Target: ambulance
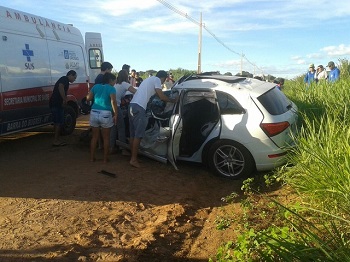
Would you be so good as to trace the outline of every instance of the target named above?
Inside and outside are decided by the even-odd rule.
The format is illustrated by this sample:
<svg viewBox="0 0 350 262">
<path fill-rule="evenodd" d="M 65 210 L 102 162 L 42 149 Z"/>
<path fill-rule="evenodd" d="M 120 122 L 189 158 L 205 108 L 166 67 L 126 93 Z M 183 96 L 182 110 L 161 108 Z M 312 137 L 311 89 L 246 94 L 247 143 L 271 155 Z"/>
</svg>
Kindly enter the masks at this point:
<svg viewBox="0 0 350 262">
<path fill-rule="evenodd" d="M 87 32 L 84 39 L 80 31 L 72 25 L 59 22 L 42 17 L 0 6 L 0 136 L 51 124 L 52 118 L 49 106 L 49 99 L 56 81 L 62 76 L 66 75 L 69 70 L 76 70 L 77 78 L 75 82 L 70 84 L 67 106 L 65 108 L 65 122 L 61 134 L 69 134 L 73 132 L 76 124 L 76 120 L 80 112 L 82 100 L 86 95 L 95 78 L 99 74 L 103 56 L 102 39 L 100 33 Z"/>
</svg>

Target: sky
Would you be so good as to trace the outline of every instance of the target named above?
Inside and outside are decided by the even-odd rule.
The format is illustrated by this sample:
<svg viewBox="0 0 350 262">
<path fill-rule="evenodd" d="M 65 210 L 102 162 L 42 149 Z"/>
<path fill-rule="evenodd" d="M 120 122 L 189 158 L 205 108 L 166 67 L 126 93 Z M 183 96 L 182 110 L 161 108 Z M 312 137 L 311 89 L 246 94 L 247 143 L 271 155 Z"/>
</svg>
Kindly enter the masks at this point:
<svg viewBox="0 0 350 262">
<path fill-rule="evenodd" d="M 67 24 L 72 24 L 80 30 L 83 35 L 87 32 L 100 32 L 102 36 L 104 55 L 104 60 L 112 63 L 116 71 L 120 70 L 123 64 L 128 64 L 137 71 L 183 69 L 198 71 L 199 50 L 201 50 L 201 59 L 200 68 L 202 72 L 217 71 L 223 74 L 229 72 L 235 75 L 244 70 L 256 75 L 269 75 L 291 79 L 306 73 L 310 63 L 314 63 L 316 67 L 321 64 L 326 67 L 329 61 L 334 61 L 337 65 L 341 59 L 350 59 L 350 1 L 338 0 L 310 0 L 306 1 L 294 0 L 196 0 L 130 0 L 126 1 L 116 0 L 73 0 L 69 1 L 37 0 L 0 0 L 0 5 Z M 202 17 L 202 27 L 199 25 Z"/>
</svg>

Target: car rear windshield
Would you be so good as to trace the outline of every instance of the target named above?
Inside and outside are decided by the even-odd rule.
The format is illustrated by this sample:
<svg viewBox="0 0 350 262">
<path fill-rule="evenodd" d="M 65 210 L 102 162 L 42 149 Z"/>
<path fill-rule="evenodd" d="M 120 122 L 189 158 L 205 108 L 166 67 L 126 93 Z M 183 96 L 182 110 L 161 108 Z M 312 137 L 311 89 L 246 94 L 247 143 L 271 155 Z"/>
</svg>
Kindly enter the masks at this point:
<svg viewBox="0 0 350 262">
<path fill-rule="evenodd" d="M 274 88 L 263 94 L 257 98 L 258 100 L 265 108 L 271 115 L 279 115 L 284 113 L 288 111 L 290 108 L 292 102 L 285 96 L 285 94 L 276 87 L 274 87 Z"/>
</svg>

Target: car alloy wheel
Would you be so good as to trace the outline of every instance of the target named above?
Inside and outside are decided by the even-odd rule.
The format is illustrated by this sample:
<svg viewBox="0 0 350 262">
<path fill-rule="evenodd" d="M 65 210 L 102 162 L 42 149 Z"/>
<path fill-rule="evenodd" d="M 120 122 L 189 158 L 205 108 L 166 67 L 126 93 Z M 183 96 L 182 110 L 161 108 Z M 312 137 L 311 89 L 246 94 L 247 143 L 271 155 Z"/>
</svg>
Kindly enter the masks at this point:
<svg viewBox="0 0 350 262">
<path fill-rule="evenodd" d="M 238 143 L 233 141 L 226 140 L 222 140 L 214 143 L 211 147 L 209 151 L 208 159 L 209 163 L 209 167 L 217 174 L 228 178 L 237 179 L 243 178 L 247 177 L 252 174 L 255 168 L 255 163 L 249 151 L 245 147 Z"/>
</svg>

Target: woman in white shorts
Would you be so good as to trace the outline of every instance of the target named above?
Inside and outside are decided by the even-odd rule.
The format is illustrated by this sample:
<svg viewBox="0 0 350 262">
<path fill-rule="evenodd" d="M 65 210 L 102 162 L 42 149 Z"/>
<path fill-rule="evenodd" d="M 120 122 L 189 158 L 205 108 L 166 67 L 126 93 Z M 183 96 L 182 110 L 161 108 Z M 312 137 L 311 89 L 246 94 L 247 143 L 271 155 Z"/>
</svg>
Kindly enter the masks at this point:
<svg viewBox="0 0 350 262">
<path fill-rule="evenodd" d="M 116 80 L 116 76 L 111 73 L 105 73 L 103 77 L 103 84 L 98 84 L 94 85 L 87 96 L 87 101 L 94 101 L 90 113 L 90 125 L 92 129 L 92 136 L 90 148 L 90 161 L 95 161 L 95 153 L 100 133 L 100 129 L 102 134 L 104 153 L 104 163 L 108 162 L 109 151 L 110 145 L 110 131 L 112 126 L 116 124 L 117 120 L 117 112 L 116 91 L 114 87 Z"/>
</svg>

